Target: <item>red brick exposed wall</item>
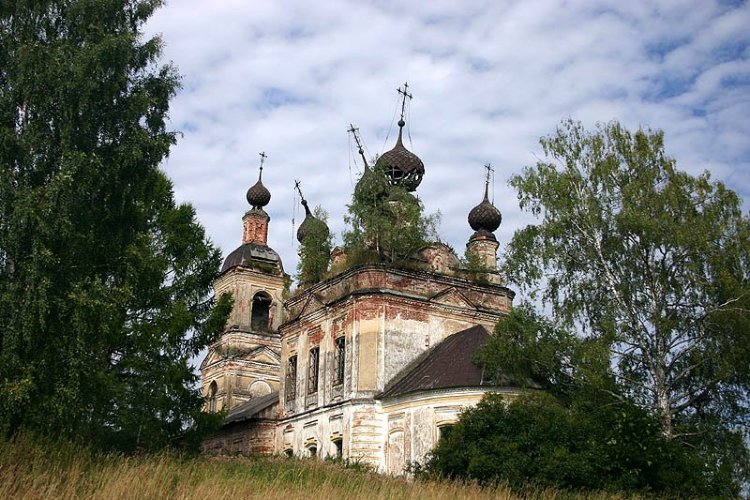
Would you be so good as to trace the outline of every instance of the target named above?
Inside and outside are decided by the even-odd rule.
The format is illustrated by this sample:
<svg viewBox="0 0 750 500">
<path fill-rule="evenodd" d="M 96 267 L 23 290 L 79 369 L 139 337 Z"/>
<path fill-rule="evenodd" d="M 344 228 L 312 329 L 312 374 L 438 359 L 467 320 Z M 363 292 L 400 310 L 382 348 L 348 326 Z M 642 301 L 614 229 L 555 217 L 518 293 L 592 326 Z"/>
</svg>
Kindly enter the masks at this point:
<svg viewBox="0 0 750 500">
<path fill-rule="evenodd" d="M 247 212 L 243 217 L 243 236 L 242 240 L 243 244 L 252 243 L 263 245 L 267 245 L 268 224 L 270 217 L 262 210 L 254 209 Z"/>
</svg>

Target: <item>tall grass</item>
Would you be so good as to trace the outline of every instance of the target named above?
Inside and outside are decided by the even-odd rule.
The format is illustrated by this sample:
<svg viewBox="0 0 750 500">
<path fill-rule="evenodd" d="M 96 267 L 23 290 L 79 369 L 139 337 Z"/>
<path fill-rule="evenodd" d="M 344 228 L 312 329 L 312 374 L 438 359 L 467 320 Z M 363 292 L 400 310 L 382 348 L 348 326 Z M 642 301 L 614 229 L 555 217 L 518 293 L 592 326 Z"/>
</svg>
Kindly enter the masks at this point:
<svg viewBox="0 0 750 500">
<path fill-rule="evenodd" d="M 228 499 L 261 498 L 265 500 L 284 499 L 350 499 L 368 498 L 391 499 L 430 499 L 519 498 L 503 487 L 481 488 L 477 485 L 452 482 L 416 482 L 348 469 L 341 466 L 317 461 L 278 458 L 212 457 L 185 457 L 172 453 L 127 457 L 114 454 L 108 455 L 98 454 L 66 443 L 49 445 L 24 435 L 11 442 L 0 441 L 0 498 L 37 499 L 41 498 L 126 499 L 176 498 L 181 499 Z M 563 491 L 531 489 L 522 496 L 538 498 L 585 498 Z M 587 498 L 606 498 L 597 494 Z"/>
</svg>

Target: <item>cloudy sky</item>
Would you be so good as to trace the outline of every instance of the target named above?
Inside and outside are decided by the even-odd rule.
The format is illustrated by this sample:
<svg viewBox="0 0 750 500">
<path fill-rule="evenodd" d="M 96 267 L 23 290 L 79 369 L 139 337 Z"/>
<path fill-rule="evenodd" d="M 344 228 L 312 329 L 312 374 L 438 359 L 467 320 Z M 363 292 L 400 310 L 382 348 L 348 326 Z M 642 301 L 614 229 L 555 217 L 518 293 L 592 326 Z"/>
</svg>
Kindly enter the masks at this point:
<svg viewBox="0 0 750 500">
<path fill-rule="evenodd" d="M 346 131 L 350 122 L 358 126 L 370 157 L 392 148 L 396 134 L 397 87 L 407 80 L 414 96 L 408 118 L 406 146 L 423 159 L 427 173 L 417 193 L 429 212 L 442 212 L 441 238 L 462 253 L 471 231 L 465 219 L 470 209 L 482 199 L 484 163 L 495 165 L 494 200 L 505 218 L 497 234 L 502 246 L 517 228 L 531 221 L 520 209 L 506 179 L 540 157 L 539 137 L 552 133 L 563 118 L 572 117 L 588 125 L 617 119 L 629 128 L 646 127 L 665 130 L 667 150 L 682 169 L 694 174 L 707 170 L 741 194 L 750 209 L 750 6 L 745 2 L 681 1 L 562 1 L 440 0 L 405 2 L 371 1 L 171 0 L 148 22 L 147 32 L 162 34 L 165 61 L 173 61 L 183 76 L 183 88 L 171 105 L 172 128 L 183 134 L 165 165 L 179 201 L 191 201 L 212 240 L 227 254 L 241 243 L 241 216 L 248 207 L 244 193 L 257 180 L 259 151 L 267 154 L 264 182 L 271 192 L 269 244 L 281 254 L 287 272 L 294 274 L 297 258 L 292 226 L 294 179 L 299 179 L 310 205 L 322 205 L 330 214 L 329 225 L 339 238 L 344 225 L 342 219 L 354 183 L 362 168 Z"/>
</svg>

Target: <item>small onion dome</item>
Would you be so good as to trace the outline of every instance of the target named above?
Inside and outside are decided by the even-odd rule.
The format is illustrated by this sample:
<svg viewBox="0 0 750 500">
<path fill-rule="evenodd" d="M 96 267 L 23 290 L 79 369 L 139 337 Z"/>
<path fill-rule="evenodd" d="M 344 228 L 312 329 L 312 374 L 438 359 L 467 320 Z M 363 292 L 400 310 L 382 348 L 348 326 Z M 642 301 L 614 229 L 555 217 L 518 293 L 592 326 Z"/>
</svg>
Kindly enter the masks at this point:
<svg viewBox="0 0 750 500">
<path fill-rule="evenodd" d="M 270 202 L 271 196 L 270 191 L 263 185 L 260 176 L 258 180 L 247 192 L 247 200 L 253 209 L 259 209 L 265 206 Z"/>
<path fill-rule="evenodd" d="M 420 183 L 425 172 L 424 164 L 420 158 L 405 148 L 402 141 L 402 135 L 404 123 L 402 119 L 398 122 L 399 128 L 399 133 L 397 142 L 394 148 L 386 152 L 378 158 L 375 168 L 382 168 L 386 173 L 391 184 L 404 186 L 410 192 L 416 190 Z"/>
<path fill-rule="evenodd" d="M 494 232 L 500 225 L 502 220 L 502 216 L 499 210 L 488 201 L 488 189 L 486 185 L 485 190 L 484 198 L 482 202 L 471 210 L 468 216 L 468 221 L 472 229 L 476 231 L 481 231 Z"/>
<path fill-rule="evenodd" d="M 323 233 L 327 237 L 329 230 L 328 226 L 321 220 L 315 217 L 310 210 L 307 201 L 303 199 L 302 202 L 306 212 L 305 218 L 297 230 L 297 239 L 299 243 L 302 243 L 310 230 L 314 228 L 320 227 Z"/>
</svg>

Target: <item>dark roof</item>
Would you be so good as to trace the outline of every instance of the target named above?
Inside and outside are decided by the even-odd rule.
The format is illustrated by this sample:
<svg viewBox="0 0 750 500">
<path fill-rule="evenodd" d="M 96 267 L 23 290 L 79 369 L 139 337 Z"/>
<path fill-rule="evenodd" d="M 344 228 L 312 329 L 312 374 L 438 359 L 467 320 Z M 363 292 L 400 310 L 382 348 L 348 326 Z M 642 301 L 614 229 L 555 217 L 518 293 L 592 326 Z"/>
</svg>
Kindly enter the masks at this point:
<svg viewBox="0 0 750 500">
<path fill-rule="evenodd" d="M 234 267 L 238 266 L 253 267 L 251 261 L 262 263 L 278 264 L 280 270 L 283 274 L 283 268 L 280 257 L 275 251 L 266 245 L 261 245 L 253 243 L 248 243 L 242 245 L 229 254 L 225 260 L 221 270 L 222 273 Z"/>
<path fill-rule="evenodd" d="M 380 156 L 376 163 L 376 168 L 384 169 L 391 183 L 403 185 L 410 192 L 416 190 L 420 183 L 425 173 L 425 166 L 421 159 L 416 155 L 404 147 L 402 140 L 402 122 L 398 122 L 400 127 L 397 142 L 393 149 L 387 151 Z"/>
<path fill-rule="evenodd" d="M 389 382 L 384 392 L 378 395 L 378 399 L 393 397 L 418 391 L 466 387 L 487 387 L 512 385 L 508 379 L 496 383 L 486 378 L 481 367 L 474 364 L 473 359 L 475 352 L 489 340 L 490 334 L 482 325 L 476 325 L 467 329 L 451 335 L 418 358 L 404 369 Z"/>
<path fill-rule="evenodd" d="M 468 216 L 468 221 L 472 229 L 476 231 L 484 230 L 491 233 L 498 229 L 502 220 L 501 212 L 493 205 L 489 201 L 485 193 L 485 197 L 482 202 L 471 210 Z"/>
<path fill-rule="evenodd" d="M 271 193 L 263 184 L 259 176 L 259 180 L 247 191 L 246 198 L 251 207 L 255 209 L 261 209 L 269 203 L 271 198 Z"/>
<path fill-rule="evenodd" d="M 236 406 L 230 410 L 224 420 L 223 425 L 248 420 L 252 418 L 262 411 L 275 404 L 279 401 L 279 393 L 277 391 L 263 396 L 251 398 L 251 399 Z"/>
<path fill-rule="evenodd" d="M 473 363 L 472 359 L 475 352 L 489 340 L 489 334 L 483 326 L 477 325 L 454 334 L 448 337 L 421 356 L 399 373 L 388 385 L 380 397 L 390 397 L 416 391 L 460 387 L 486 386 L 491 383 L 484 379 L 482 369 Z"/>
</svg>

